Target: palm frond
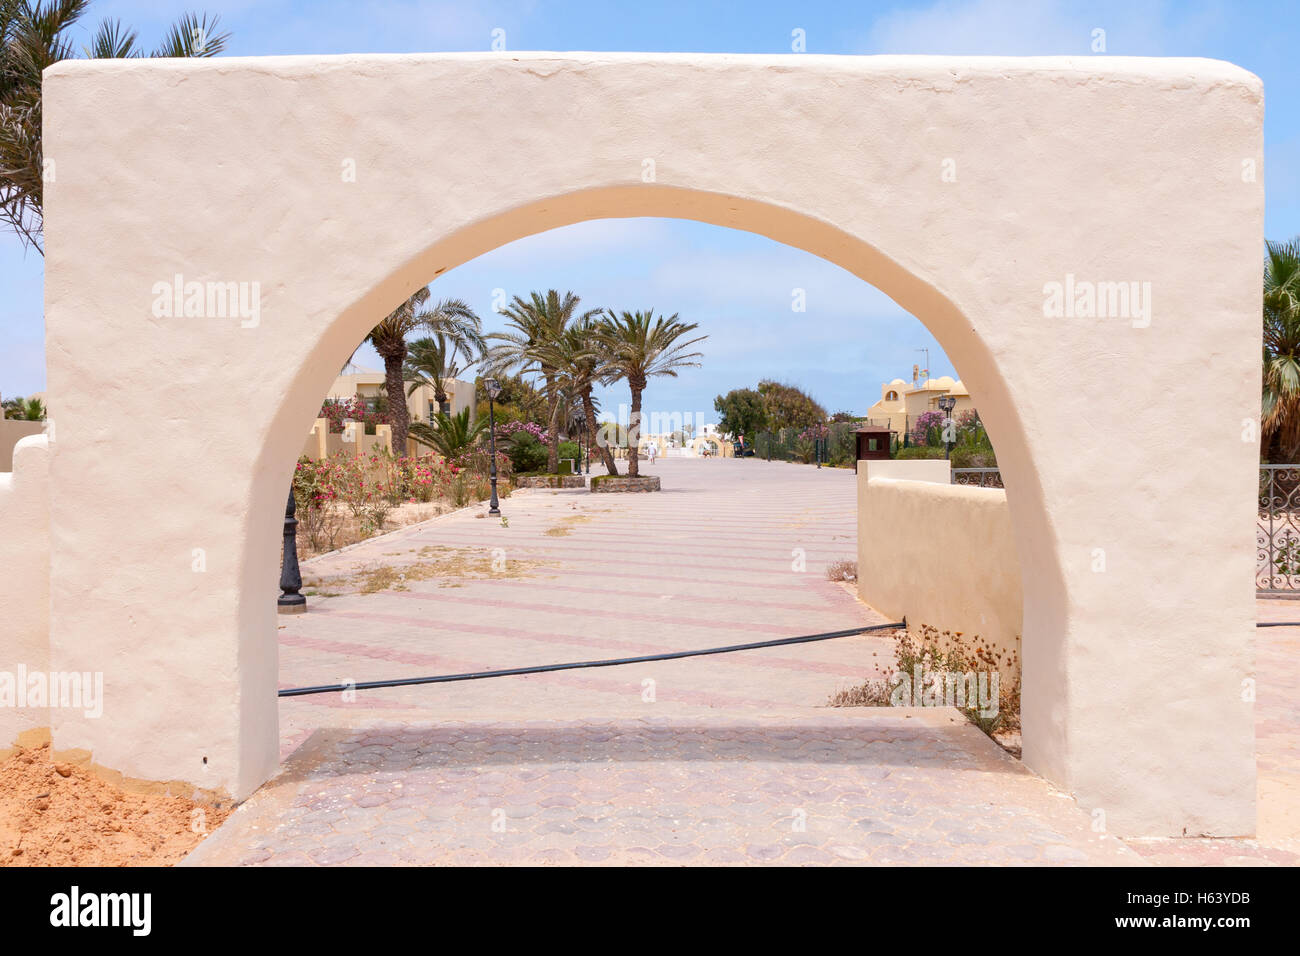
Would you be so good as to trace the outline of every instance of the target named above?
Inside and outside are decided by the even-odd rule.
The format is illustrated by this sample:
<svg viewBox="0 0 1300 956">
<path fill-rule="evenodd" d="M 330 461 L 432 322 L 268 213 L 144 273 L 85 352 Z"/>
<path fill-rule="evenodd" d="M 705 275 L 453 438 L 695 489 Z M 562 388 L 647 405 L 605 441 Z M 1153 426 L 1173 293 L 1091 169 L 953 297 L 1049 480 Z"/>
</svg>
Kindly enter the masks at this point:
<svg viewBox="0 0 1300 956">
<path fill-rule="evenodd" d="M 1300 236 L 1288 242 L 1266 242 L 1263 284 L 1263 373 L 1261 403 L 1261 440 L 1263 449 L 1275 448 L 1290 462 L 1300 451 Z"/>
<path fill-rule="evenodd" d="M 13 231 L 22 242 L 43 254 L 43 181 L 45 174 L 42 137 L 42 73 L 55 63 L 81 55 L 91 58 L 128 58 L 142 55 L 135 31 L 124 27 L 118 19 L 104 19 L 87 45 L 79 48 L 73 37 L 73 29 L 88 10 L 90 0 L 0 0 L 0 223 Z M 172 57 L 209 57 L 224 51 L 231 34 L 218 32 L 219 16 L 186 14 L 178 19 L 152 55 Z"/>
<path fill-rule="evenodd" d="M 224 50 L 230 38 L 230 33 L 217 33 L 220 16 L 214 15 L 186 13 L 181 16 L 168 30 L 160 44 L 151 55 L 157 58 L 202 58 L 215 56 Z"/>
<path fill-rule="evenodd" d="M 143 57 L 143 52 L 137 45 L 138 31 L 126 29 L 118 19 L 103 19 L 93 37 L 91 44 L 83 50 L 87 58 L 104 59 Z"/>
<path fill-rule="evenodd" d="M 489 424 L 486 419 L 470 420 L 470 409 L 465 409 L 454 415 L 442 412 L 435 414 L 431 422 L 418 422 L 411 425 L 409 433 L 416 441 L 433 449 L 445 458 L 454 459 L 470 449 Z"/>
</svg>

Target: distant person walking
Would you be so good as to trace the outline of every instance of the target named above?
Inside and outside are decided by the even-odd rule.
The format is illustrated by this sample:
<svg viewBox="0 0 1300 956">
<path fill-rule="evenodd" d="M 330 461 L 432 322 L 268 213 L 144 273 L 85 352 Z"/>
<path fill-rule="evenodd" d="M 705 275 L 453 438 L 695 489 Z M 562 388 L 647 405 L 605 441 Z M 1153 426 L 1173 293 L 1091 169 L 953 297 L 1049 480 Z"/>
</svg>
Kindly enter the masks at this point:
<svg viewBox="0 0 1300 956">
<path fill-rule="evenodd" d="M 657 457 L 658 451 L 657 444 L 652 443 L 647 446 L 646 453 L 649 464 L 653 465 Z"/>
</svg>

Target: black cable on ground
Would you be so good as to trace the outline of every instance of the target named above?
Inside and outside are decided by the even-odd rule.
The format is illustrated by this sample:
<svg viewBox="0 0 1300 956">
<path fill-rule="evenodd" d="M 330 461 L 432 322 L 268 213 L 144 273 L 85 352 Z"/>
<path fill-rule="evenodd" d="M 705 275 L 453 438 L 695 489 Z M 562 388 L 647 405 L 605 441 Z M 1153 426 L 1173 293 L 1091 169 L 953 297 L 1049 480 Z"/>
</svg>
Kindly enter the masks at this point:
<svg viewBox="0 0 1300 956">
<path fill-rule="evenodd" d="M 1257 622 L 1256 626 L 1259 627 L 1300 627 L 1300 622 Z"/>
<path fill-rule="evenodd" d="M 278 691 L 278 697 L 293 697 L 315 694 L 439 683 L 445 683 L 576 669 L 604 667 L 669 660 L 821 641 L 857 635 L 874 631 L 899 629 L 907 627 L 905 618 L 903 622 L 866 626 L 852 629 L 713 648 L 674 652 L 625 658 L 543 665 L 491 671 L 365 682 L 284 689 Z"/>
</svg>

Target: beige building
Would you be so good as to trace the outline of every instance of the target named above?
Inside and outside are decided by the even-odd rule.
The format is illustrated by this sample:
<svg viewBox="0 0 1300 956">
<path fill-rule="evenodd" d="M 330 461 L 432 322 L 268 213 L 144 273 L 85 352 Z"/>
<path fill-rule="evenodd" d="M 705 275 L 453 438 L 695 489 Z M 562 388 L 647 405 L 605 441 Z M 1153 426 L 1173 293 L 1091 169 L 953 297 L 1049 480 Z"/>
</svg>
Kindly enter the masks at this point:
<svg viewBox="0 0 1300 956">
<path fill-rule="evenodd" d="M 928 411 L 941 411 L 938 401 L 943 395 L 952 395 L 956 400 L 953 417 L 976 408 L 963 383 L 950 377 L 922 378 L 918 370 L 914 369 L 914 377 L 910 383 L 898 378 L 881 385 L 881 397 L 868 411 L 869 420 L 883 424 L 887 421 L 889 429 L 899 433 L 900 437 L 910 431 L 919 416 Z"/>
<path fill-rule="evenodd" d="M 325 398 L 349 399 L 358 398 L 372 409 L 381 398 L 387 398 L 387 390 L 383 384 L 383 372 L 374 372 L 367 368 L 360 368 L 336 377 Z M 474 383 L 449 377 L 447 381 L 447 399 L 441 409 L 451 415 L 457 415 L 468 407 L 470 419 L 474 419 Z M 326 433 L 325 419 L 317 419 L 305 442 L 303 454 L 313 458 L 321 458 L 338 450 L 338 443 L 343 437 Z M 407 408 L 413 425 L 418 421 L 432 421 L 439 410 L 432 389 L 427 385 L 422 385 L 407 396 Z M 376 436 L 360 437 L 354 446 L 349 441 L 347 446 L 368 451 L 375 438 L 387 433 L 386 427 L 376 428 Z M 407 454 L 427 454 L 429 449 L 415 441 L 407 440 Z M 389 447 L 390 441 L 382 440 L 380 446 Z"/>
<path fill-rule="evenodd" d="M 327 399 L 345 399 L 359 398 L 372 407 L 377 400 L 386 396 L 385 377 L 384 372 L 365 369 L 358 370 L 338 376 L 330 388 Z M 449 400 L 442 409 L 450 414 L 455 415 L 468 408 L 472 418 L 475 413 L 475 388 L 473 383 L 451 378 L 447 383 Z M 422 386 L 406 397 L 411 422 L 430 421 L 438 409 L 433 390 L 426 386 Z"/>
</svg>

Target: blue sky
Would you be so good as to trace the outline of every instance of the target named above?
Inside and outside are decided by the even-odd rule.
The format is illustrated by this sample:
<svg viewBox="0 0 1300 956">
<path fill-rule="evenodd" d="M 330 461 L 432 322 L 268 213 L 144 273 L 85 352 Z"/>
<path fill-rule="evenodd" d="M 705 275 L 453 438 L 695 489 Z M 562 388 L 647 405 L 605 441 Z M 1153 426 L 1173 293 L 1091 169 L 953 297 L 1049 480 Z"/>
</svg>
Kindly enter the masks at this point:
<svg viewBox="0 0 1300 956">
<path fill-rule="evenodd" d="M 415 0 L 97 0 L 85 22 L 89 31 L 103 17 L 121 18 L 150 45 L 181 12 L 194 8 L 218 15 L 233 35 L 228 54 L 247 55 L 487 50 L 499 28 L 510 50 L 551 50 L 788 53 L 793 30 L 804 30 L 808 52 L 828 54 L 938 54 L 1089 55 L 1093 29 L 1106 30 L 1106 55 L 1201 56 L 1231 61 L 1261 76 L 1266 89 L 1266 236 L 1279 240 L 1300 234 L 1300 10 L 1290 2 L 1064 2 L 1025 0 L 942 0 L 938 2 L 587 2 Z M 676 312 L 709 334 L 703 368 L 651 385 L 646 409 L 712 413 L 713 395 L 770 376 L 803 386 L 829 409 L 862 412 L 879 396 L 879 382 L 906 373 L 928 347 L 933 375 L 956 373 L 923 325 L 873 288 L 820 259 L 757 236 L 700 224 L 668 220 L 613 220 L 585 223 L 521 240 L 447 273 L 431 286 L 435 297 L 464 297 L 493 327 L 492 290 L 573 289 L 588 305 Z M 6 234 L 0 239 L 0 395 L 7 397 L 44 389 L 42 260 Z M 807 321 L 791 325 L 791 289 L 807 289 Z M 610 412 L 624 399 L 620 389 L 604 397 Z M 378 357 L 363 351 L 358 364 L 379 368 Z"/>
</svg>

